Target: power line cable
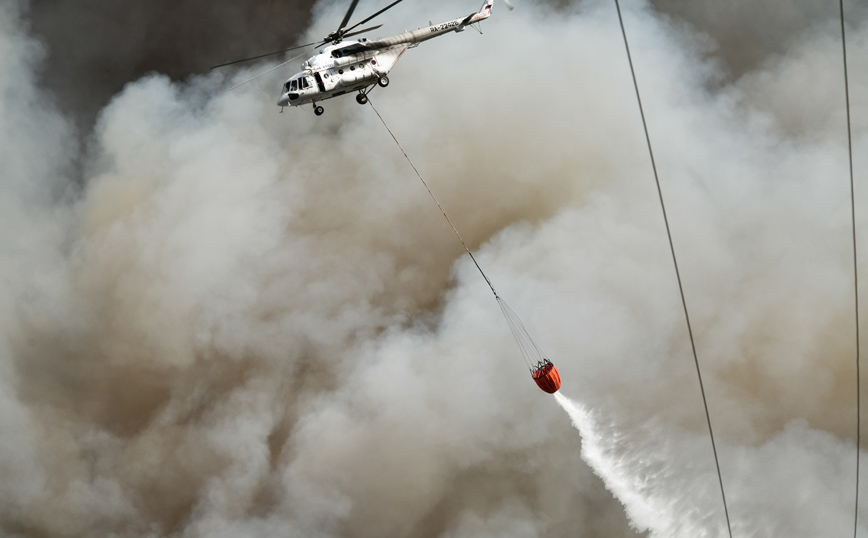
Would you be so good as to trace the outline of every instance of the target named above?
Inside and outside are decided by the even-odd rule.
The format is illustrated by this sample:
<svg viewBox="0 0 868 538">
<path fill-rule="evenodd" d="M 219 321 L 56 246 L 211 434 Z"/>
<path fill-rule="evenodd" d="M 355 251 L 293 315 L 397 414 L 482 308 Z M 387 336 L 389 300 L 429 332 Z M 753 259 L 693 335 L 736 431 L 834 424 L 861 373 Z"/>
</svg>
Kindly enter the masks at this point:
<svg viewBox="0 0 868 538">
<path fill-rule="evenodd" d="M 860 461 L 861 421 L 860 359 L 859 299 L 858 294 L 858 271 L 855 208 L 855 198 L 851 125 L 848 72 L 847 65 L 845 25 L 843 0 L 839 0 L 845 89 L 845 97 L 847 116 L 848 145 L 851 203 L 851 219 L 852 229 L 854 282 L 856 338 L 856 395 L 857 399 L 856 472 L 856 485 L 854 519 L 854 538 L 856 537 L 858 529 L 859 487 Z"/>
<path fill-rule="evenodd" d="M 619 0 L 615 0 L 616 7 L 622 32 L 642 121 L 662 211 L 677 279 L 689 335 L 703 402 L 721 491 L 729 536 L 732 538 L 731 526 L 717 451 L 713 433 L 712 425 L 694 339 L 683 287 L 666 210 L 647 125 L 637 80 L 633 64 L 620 6 Z"/>
</svg>

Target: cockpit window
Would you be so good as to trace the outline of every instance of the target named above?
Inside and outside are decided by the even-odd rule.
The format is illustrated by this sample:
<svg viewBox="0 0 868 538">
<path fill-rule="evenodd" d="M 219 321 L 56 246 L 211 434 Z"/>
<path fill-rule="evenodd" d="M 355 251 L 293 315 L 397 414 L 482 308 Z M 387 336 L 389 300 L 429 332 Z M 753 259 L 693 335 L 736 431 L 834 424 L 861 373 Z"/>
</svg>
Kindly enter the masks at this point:
<svg viewBox="0 0 868 538">
<path fill-rule="evenodd" d="M 297 86 L 297 80 L 292 80 L 290 84 L 290 91 L 297 91 L 298 87 Z"/>
<path fill-rule="evenodd" d="M 300 87 L 304 89 L 305 89 L 309 88 L 309 84 L 307 78 L 301 78 L 300 81 Z"/>
</svg>

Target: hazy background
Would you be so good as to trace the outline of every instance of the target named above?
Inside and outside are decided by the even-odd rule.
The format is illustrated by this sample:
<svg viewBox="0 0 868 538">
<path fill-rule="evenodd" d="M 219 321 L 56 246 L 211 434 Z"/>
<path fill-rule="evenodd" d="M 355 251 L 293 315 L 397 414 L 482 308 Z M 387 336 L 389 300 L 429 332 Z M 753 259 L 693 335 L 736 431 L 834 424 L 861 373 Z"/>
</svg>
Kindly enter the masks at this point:
<svg viewBox="0 0 868 538">
<path fill-rule="evenodd" d="M 473 536 L 724 536 L 722 506 L 681 306 L 614 6 L 607 1 L 498 4 L 482 36 L 471 30 L 435 40 L 407 53 L 372 99 L 404 145 L 497 287 L 562 373 L 565 412 L 533 384 L 489 290 L 375 115 L 349 98 L 326 101 L 321 119 L 308 108 L 277 112 L 277 90 L 302 60 L 229 93 L 224 90 L 279 62 L 209 73 L 212 64 L 323 37 L 341 20 L 346 3 L 157 3 L 123 9 L 110 2 L 70 5 L 0 2 L 0 461 L 0 531 L 5 536 Z M 738 536 L 834 536 L 852 531 L 855 453 L 855 360 L 845 114 L 837 5 L 811 2 L 661 2 L 623 6 L 693 321 L 735 532 Z M 857 198 L 865 151 L 868 48 L 865 5 L 847 5 Z M 464 0 L 422 3 L 408 0 L 382 18 L 381 36 L 477 10 Z M 365 0 L 357 18 L 381 7 Z"/>
</svg>

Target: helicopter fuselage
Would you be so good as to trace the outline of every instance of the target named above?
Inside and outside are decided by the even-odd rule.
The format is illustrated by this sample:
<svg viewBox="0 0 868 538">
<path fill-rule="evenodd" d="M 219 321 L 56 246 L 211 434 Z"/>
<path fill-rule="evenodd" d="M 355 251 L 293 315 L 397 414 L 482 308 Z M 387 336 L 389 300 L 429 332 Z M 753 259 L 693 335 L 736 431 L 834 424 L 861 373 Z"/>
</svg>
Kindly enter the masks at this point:
<svg viewBox="0 0 868 538">
<path fill-rule="evenodd" d="M 357 41 L 345 41 L 328 47 L 302 64 L 302 71 L 289 78 L 284 85 L 277 104 L 282 107 L 311 104 L 355 91 L 364 92 L 378 83 L 382 86 L 388 85 L 387 75 L 406 50 L 428 40 L 452 32 L 461 32 L 469 25 L 488 18 L 491 13 L 491 4 L 489 0 L 480 11 L 464 17 L 382 39 L 370 41 L 363 38 Z"/>
<path fill-rule="evenodd" d="M 388 74 L 401 55 L 408 49 L 411 45 L 399 45 L 382 50 L 366 51 L 337 58 L 331 57 L 331 46 L 323 53 L 313 57 L 303 64 L 304 70 L 290 77 L 284 85 L 281 96 L 277 104 L 281 106 L 299 106 L 313 103 L 371 87 Z M 365 42 L 344 42 L 334 48 L 339 50 L 342 44 L 347 48 Z"/>
</svg>

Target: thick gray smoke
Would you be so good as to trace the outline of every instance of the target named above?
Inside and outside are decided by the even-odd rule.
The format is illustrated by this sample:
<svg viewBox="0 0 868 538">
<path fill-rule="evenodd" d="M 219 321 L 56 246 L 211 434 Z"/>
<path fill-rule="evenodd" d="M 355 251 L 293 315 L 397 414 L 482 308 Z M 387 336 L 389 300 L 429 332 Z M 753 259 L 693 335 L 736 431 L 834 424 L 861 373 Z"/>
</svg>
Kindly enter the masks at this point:
<svg viewBox="0 0 868 538">
<path fill-rule="evenodd" d="M 685 21 L 715 39 L 712 48 L 715 58 L 721 61 L 725 75 L 738 77 L 761 66 L 765 61 L 776 62 L 792 48 L 805 39 L 805 33 L 840 24 L 839 4 L 835 2 L 815 2 L 811 0 L 777 0 L 760 4 L 746 0 L 719 2 L 705 0 L 686 2 L 675 0 L 651 0 L 656 9 L 677 21 Z M 864 2 L 845 2 L 846 17 L 853 22 L 862 20 L 867 16 L 868 5 Z"/>
<path fill-rule="evenodd" d="M 664 230 L 614 7 L 608 0 L 552 9 L 524 3 L 510 14 L 499 4 L 483 31 L 445 36 L 408 52 L 392 73 L 390 87 L 370 94 L 494 282 L 560 370 L 568 415 L 533 385 L 491 294 L 373 113 L 350 98 L 327 101 L 321 119 L 305 108 L 279 113 L 274 103 L 281 80 L 264 78 L 228 93 L 222 90 L 259 72 L 262 66 L 175 82 L 159 73 L 129 83 L 101 113 L 85 163 L 83 191 L 65 191 L 76 150 L 68 123 L 35 81 L 43 50 L 21 30 L 23 14 L 8 0 L 0 5 L 0 154 L 3 164 L 0 220 L 0 531 L 6 536 L 351 537 L 723 536 L 723 515 L 706 426 Z M 841 535 L 853 527 L 855 389 L 846 139 L 840 50 L 833 18 L 823 17 L 789 40 L 786 48 L 728 82 L 711 35 L 634 3 L 625 14 L 692 315 L 733 521 L 738 536 Z M 867 151 L 868 29 L 860 16 L 849 26 L 856 156 Z M 478 6 L 452 0 L 390 11 L 381 34 L 468 13 Z M 325 36 L 346 8 L 319 4 L 308 37 Z"/>
<path fill-rule="evenodd" d="M 31 0 L 27 19 L 35 36 L 46 45 L 47 57 L 37 66 L 40 86 L 49 91 L 63 111 L 88 130 L 98 111 L 128 82 L 155 71 L 177 80 L 194 73 L 205 73 L 212 65 L 290 47 L 309 22 L 313 0 L 249 0 L 242 2 L 219 0 L 151 0 L 146 2 L 122 3 L 111 0 L 88 0 L 84 2 L 58 2 L 54 0 Z"/>
</svg>

